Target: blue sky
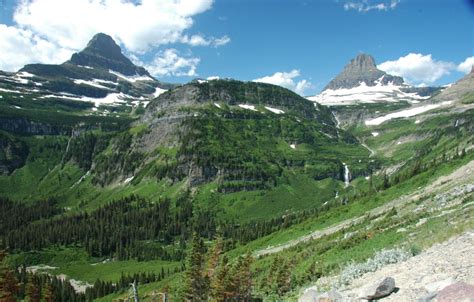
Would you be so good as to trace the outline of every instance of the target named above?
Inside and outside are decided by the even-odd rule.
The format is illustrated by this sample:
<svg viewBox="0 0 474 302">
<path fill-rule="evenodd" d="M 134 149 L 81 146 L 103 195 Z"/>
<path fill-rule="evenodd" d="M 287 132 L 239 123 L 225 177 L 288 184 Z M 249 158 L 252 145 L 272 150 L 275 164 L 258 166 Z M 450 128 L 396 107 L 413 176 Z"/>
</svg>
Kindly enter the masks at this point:
<svg viewBox="0 0 474 302">
<path fill-rule="evenodd" d="M 470 9 L 468 0 L 216 0 L 145 0 L 128 3 L 137 13 L 128 18 L 129 9 L 124 9 L 113 0 L 106 0 L 94 6 L 88 2 L 96 0 L 62 0 L 66 5 L 60 5 L 60 0 L 26 0 L 21 5 L 15 0 L 0 0 L 2 11 L 0 23 L 0 44 L 10 41 L 4 50 L 0 45 L 0 69 L 13 69 L 21 64 L 37 62 L 59 63 L 84 45 L 93 31 L 106 31 L 119 41 L 127 53 L 150 70 L 158 79 L 170 82 L 185 82 L 196 77 L 206 78 L 210 76 L 229 77 L 244 80 L 260 79 L 285 86 L 305 95 L 317 93 L 339 72 L 349 60 L 361 52 L 373 55 L 380 67 L 389 72 L 404 76 L 411 83 L 417 85 L 442 85 L 459 79 L 474 61 L 474 11 Z M 94 16 L 75 18 L 67 15 L 82 9 L 86 12 L 97 10 Z M 27 48 L 29 44 L 34 51 L 10 58 L 4 54 Z M 12 42 L 16 29 L 23 40 Z M 126 20 L 112 27 L 105 24 L 112 24 L 118 19 Z M 145 16 L 139 5 L 147 5 Z M 58 8 L 56 13 L 52 7 L 55 1 Z M 70 3 L 76 3 L 77 7 L 70 9 Z M 109 19 L 101 20 L 105 13 Z"/>
</svg>

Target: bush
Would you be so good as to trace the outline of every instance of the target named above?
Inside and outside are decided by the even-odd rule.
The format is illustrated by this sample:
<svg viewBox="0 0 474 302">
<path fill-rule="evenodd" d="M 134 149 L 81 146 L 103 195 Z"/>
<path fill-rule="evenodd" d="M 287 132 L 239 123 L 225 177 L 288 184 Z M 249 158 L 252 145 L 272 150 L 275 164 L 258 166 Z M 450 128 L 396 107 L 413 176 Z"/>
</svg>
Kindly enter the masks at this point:
<svg viewBox="0 0 474 302">
<path fill-rule="evenodd" d="M 353 280 L 359 277 L 368 272 L 373 272 L 378 270 L 384 266 L 388 264 L 397 263 L 406 260 L 412 256 L 413 254 L 409 252 L 404 249 L 390 249 L 386 250 L 377 251 L 373 258 L 368 259 L 365 263 L 352 263 L 343 269 L 340 276 L 340 284 L 349 284 Z"/>
</svg>

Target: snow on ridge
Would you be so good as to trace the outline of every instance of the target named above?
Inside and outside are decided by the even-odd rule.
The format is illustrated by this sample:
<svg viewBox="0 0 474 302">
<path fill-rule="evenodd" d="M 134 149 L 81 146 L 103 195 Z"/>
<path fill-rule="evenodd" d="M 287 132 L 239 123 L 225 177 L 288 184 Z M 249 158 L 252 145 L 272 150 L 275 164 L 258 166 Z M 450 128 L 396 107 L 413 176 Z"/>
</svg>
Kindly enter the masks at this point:
<svg viewBox="0 0 474 302">
<path fill-rule="evenodd" d="M 99 84 L 97 83 L 96 79 L 94 79 L 91 81 L 84 80 L 80 79 L 73 79 L 73 82 L 78 85 L 83 84 L 99 88 L 104 89 L 110 90 L 110 88 Z"/>
<path fill-rule="evenodd" d="M 374 86 L 369 86 L 364 82 L 360 82 L 359 86 L 351 88 L 329 89 L 324 90 L 318 95 L 307 97 L 308 100 L 327 105 L 345 105 L 357 103 L 371 103 L 383 101 L 386 102 L 397 102 L 401 99 L 405 98 L 414 102 L 417 100 L 424 100 L 430 98 L 429 96 L 421 96 L 416 93 L 411 93 L 403 92 L 401 89 L 409 86 L 406 85 L 395 85 L 392 81 L 385 85 L 381 83 L 383 76 L 374 82 L 377 84 Z"/>
<path fill-rule="evenodd" d="M 282 110 L 270 107 L 265 106 L 265 110 L 266 109 L 276 114 L 281 114 L 286 113 Z"/>
<path fill-rule="evenodd" d="M 397 118 L 403 118 L 415 116 L 422 113 L 435 109 L 442 106 L 451 104 L 451 102 L 444 102 L 441 104 L 431 104 L 422 106 L 414 107 L 404 110 L 396 112 L 391 113 L 383 116 L 368 120 L 365 121 L 365 125 L 369 126 L 378 125 L 379 125 L 386 121 Z"/>
<path fill-rule="evenodd" d="M 159 87 L 156 87 L 155 92 L 153 94 L 154 97 L 157 97 L 167 91 L 166 89 L 163 89 Z"/>
<path fill-rule="evenodd" d="M 137 74 L 133 76 L 127 76 L 115 71 L 111 70 L 109 70 L 109 73 L 116 75 L 116 76 L 125 80 L 133 83 L 139 81 L 154 81 L 154 79 L 148 76 L 141 76 Z"/>
<path fill-rule="evenodd" d="M 259 111 L 257 110 L 256 110 L 254 105 L 239 104 L 238 106 L 241 108 L 254 111 Z"/>
<path fill-rule="evenodd" d="M 5 92 L 20 93 L 22 92 L 8 89 L 0 88 L 0 91 Z"/>
<path fill-rule="evenodd" d="M 23 71 L 16 74 L 17 77 L 23 77 L 30 78 L 35 76 L 35 75 L 25 71 Z"/>
</svg>

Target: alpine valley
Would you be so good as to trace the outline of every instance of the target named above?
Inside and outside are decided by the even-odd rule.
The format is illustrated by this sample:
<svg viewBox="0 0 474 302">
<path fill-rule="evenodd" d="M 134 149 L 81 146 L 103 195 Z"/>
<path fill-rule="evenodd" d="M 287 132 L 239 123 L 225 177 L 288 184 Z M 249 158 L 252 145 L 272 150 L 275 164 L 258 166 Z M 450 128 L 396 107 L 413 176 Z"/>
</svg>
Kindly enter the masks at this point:
<svg viewBox="0 0 474 302">
<path fill-rule="evenodd" d="M 46 301 L 124 301 L 132 297 L 145 301 L 252 301 L 355 301 L 361 298 L 368 300 L 388 296 L 382 301 L 416 301 L 431 295 L 443 296 L 442 286 L 432 286 L 439 281 L 473 283 L 474 137 L 474 70 L 448 87 L 413 87 L 400 78 L 378 69 L 372 56 L 359 53 L 318 95 L 305 98 L 281 86 L 230 79 L 196 80 L 181 85 L 157 81 L 148 71 L 129 60 L 110 36 L 100 33 L 94 36 L 85 48 L 60 65 L 30 64 L 13 73 L 0 71 L 0 240 L 2 255 L 1 280 L 14 280 L 18 286 L 9 289 L 19 301 L 35 295 Z M 393 278 L 399 291 L 367 294 L 366 287 L 390 267 L 397 267 L 385 275 L 388 289 Z M 459 259 L 472 259 L 468 265 L 438 256 L 451 247 L 460 253 Z M 471 244 L 463 249 L 456 245 L 466 241 L 447 240 L 463 234 Z M 417 263 L 405 270 L 399 269 L 411 261 Z"/>
</svg>

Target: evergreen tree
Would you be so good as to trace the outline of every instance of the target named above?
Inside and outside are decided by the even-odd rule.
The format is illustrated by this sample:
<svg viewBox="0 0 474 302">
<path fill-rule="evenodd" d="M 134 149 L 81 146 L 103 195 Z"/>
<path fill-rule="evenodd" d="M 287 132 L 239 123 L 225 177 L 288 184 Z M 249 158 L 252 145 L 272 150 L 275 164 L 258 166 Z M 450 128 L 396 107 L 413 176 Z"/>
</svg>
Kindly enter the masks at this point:
<svg viewBox="0 0 474 302">
<path fill-rule="evenodd" d="M 227 284 L 226 282 L 229 278 L 229 269 L 228 258 L 224 255 L 216 271 L 216 272 L 211 280 L 210 288 L 210 295 L 211 301 L 222 302 L 226 301 L 226 300 L 229 295 L 226 288 Z"/>
<path fill-rule="evenodd" d="M 185 297 L 186 301 L 203 301 L 207 300 L 208 289 L 209 285 L 209 281 L 208 277 L 204 273 L 204 255 L 205 249 L 203 241 L 197 233 L 193 233 L 192 244 L 190 253 L 188 257 L 187 264 L 187 269 L 185 275 L 186 279 L 185 286 Z"/>
<path fill-rule="evenodd" d="M 30 275 L 28 281 L 26 293 L 27 301 L 30 302 L 40 302 L 41 300 L 41 294 L 40 289 L 38 286 L 36 278 L 34 275 Z"/>
<path fill-rule="evenodd" d="M 0 251 L 0 301 L 5 302 L 12 302 L 17 301 L 16 296 L 18 292 L 19 288 L 18 283 L 12 270 L 10 270 L 5 262 L 6 255 L 7 255 L 5 251 Z"/>
</svg>

